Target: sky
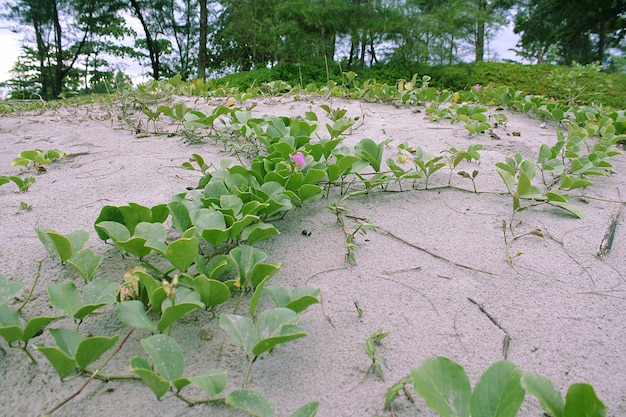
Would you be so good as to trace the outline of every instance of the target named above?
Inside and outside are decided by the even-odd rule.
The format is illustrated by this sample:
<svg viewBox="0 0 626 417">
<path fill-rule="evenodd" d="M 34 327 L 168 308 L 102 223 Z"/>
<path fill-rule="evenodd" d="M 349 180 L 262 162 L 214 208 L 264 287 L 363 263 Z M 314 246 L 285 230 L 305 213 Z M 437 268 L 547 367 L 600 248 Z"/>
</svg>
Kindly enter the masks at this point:
<svg viewBox="0 0 626 417">
<path fill-rule="evenodd" d="M 14 33 L 5 25 L 0 25 L 0 82 L 10 79 L 10 71 L 20 54 L 20 47 L 24 34 L 18 33 Z M 515 47 L 518 40 L 518 35 L 514 34 L 511 26 L 507 26 L 502 28 L 495 38 L 489 45 L 489 52 L 493 53 L 496 52 L 501 60 L 509 59 L 514 60 L 519 58 L 509 49 Z M 131 73 L 135 67 L 139 73 L 139 66 L 135 64 L 128 67 Z M 141 74 L 129 74 L 136 76 Z"/>
</svg>

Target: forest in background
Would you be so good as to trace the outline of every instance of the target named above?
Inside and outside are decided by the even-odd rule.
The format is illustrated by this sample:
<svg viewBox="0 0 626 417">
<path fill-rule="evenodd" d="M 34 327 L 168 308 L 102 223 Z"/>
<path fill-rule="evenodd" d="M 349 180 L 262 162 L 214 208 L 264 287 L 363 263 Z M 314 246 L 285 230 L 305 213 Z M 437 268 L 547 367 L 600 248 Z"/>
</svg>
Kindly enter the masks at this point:
<svg viewBox="0 0 626 417">
<path fill-rule="evenodd" d="M 338 69 L 376 78 L 409 78 L 414 73 L 439 72 L 449 88 L 472 81 L 470 68 L 498 68 L 480 66 L 481 61 L 498 59 L 486 54 L 486 47 L 502 26 L 513 22 L 520 39 L 515 52 L 525 62 L 554 65 L 593 64 L 592 71 L 626 72 L 626 0 L 225 0 L 10 0 L 0 12 L 12 27 L 25 35 L 21 55 L 6 86 L 11 89 L 13 98 L 39 97 L 48 100 L 78 93 L 107 92 L 129 82 L 128 78 L 114 65 L 121 60 L 135 60 L 149 69 L 147 75 L 156 80 L 180 75 L 183 80 L 215 78 L 232 73 L 253 70 L 256 78 L 268 71 L 275 80 L 281 72 L 296 73 L 317 74 L 312 83 L 327 79 Z M 524 71 L 491 70 L 487 73 L 502 72 L 516 78 Z M 129 23 L 129 15 L 139 20 L 140 29 L 134 29 Z M 463 61 L 474 61 L 479 65 L 467 66 Z"/>
</svg>

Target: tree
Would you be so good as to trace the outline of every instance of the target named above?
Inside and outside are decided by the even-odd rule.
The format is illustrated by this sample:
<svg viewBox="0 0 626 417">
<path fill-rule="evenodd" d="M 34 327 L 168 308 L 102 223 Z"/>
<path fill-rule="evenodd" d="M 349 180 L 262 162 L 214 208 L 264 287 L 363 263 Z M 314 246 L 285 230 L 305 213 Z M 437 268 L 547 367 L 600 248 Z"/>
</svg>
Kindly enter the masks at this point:
<svg viewBox="0 0 626 417">
<path fill-rule="evenodd" d="M 38 63 L 38 75 L 41 97 L 46 100 L 57 98 L 61 95 L 68 77 L 75 72 L 76 66 L 82 56 L 91 53 L 88 47 L 90 43 L 94 44 L 107 37 L 118 37 L 124 34 L 123 20 L 118 17 L 121 5 L 118 1 L 94 0 L 17 0 L 8 5 L 8 18 L 18 23 L 21 29 L 31 32 L 34 36 L 35 47 L 30 52 L 35 52 Z"/>
<path fill-rule="evenodd" d="M 569 64 L 576 62 L 583 64 L 588 64 L 594 62 L 606 62 L 608 55 L 607 51 L 613 47 L 617 47 L 626 35 L 626 0 L 526 0 L 517 14 L 515 22 L 515 32 L 521 34 L 519 46 L 524 54 L 533 56 L 539 62 L 545 61 L 546 53 L 551 50 L 555 52 L 557 63 Z"/>
<path fill-rule="evenodd" d="M 485 46 L 486 41 L 491 33 L 507 23 L 509 12 L 516 3 L 516 0 L 467 0 L 473 27 L 473 37 L 472 41 L 475 53 L 475 62 L 481 62 L 484 60 Z"/>
</svg>

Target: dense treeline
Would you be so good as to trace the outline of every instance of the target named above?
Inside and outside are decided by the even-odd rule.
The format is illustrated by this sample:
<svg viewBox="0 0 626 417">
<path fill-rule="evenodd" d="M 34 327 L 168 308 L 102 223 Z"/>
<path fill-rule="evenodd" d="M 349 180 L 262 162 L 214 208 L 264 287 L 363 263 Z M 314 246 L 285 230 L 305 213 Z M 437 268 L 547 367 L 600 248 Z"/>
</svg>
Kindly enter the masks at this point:
<svg viewBox="0 0 626 417">
<path fill-rule="evenodd" d="M 22 96 L 36 93 L 45 99 L 57 98 L 67 91 L 103 91 L 126 82 L 124 74 L 115 71 L 114 62 L 133 60 L 139 61 L 154 80 L 179 74 L 185 79 L 292 64 L 314 65 L 324 68 L 334 61 L 340 61 L 344 69 L 363 69 L 378 65 L 452 65 L 464 61 L 499 60 L 489 49 L 489 42 L 502 26 L 513 20 L 521 39 L 516 48 L 519 57 L 534 63 L 564 64 L 601 62 L 605 68 L 619 70 L 623 68 L 626 48 L 626 0 L 358 0 L 12 0 L 3 8 L 4 17 L 25 35 L 22 55 L 14 68 L 14 78 L 8 85 Z"/>
</svg>

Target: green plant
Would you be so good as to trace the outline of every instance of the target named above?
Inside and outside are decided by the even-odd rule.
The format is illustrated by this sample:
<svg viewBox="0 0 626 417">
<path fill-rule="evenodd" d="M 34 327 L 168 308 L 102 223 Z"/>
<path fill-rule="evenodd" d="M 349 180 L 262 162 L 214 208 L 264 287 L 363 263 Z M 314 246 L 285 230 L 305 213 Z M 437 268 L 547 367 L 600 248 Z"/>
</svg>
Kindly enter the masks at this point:
<svg viewBox="0 0 626 417">
<path fill-rule="evenodd" d="M 15 158 L 11 161 L 12 165 L 17 166 L 27 166 L 27 168 L 36 168 L 39 166 L 48 164 L 61 158 L 67 155 L 62 151 L 54 149 L 45 151 L 40 149 L 35 149 L 33 150 L 27 150 L 20 152 L 19 156 Z"/>
<path fill-rule="evenodd" d="M 0 176 L 0 186 L 7 183 L 12 182 L 17 186 L 20 192 L 26 192 L 37 180 L 33 177 L 26 177 L 22 179 L 18 176 Z"/>
<path fill-rule="evenodd" d="M 54 339 L 57 346 L 46 346 L 42 344 L 36 344 L 37 350 L 42 353 L 51 364 L 61 379 L 63 379 L 76 372 L 77 369 L 83 371 L 108 350 L 112 348 L 119 340 L 118 336 L 109 337 L 95 336 L 84 338 L 78 332 L 63 328 L 57 328 L 55 329 L 50 329 L 50 333 Z"/>
<path fill-rule="evenodd" d="M 383 372 L 381 365 L 386 367 L 386 361 L 381 355 L 377 353 L 377 348 L 382 345 L 382 340 L 389 335 L 388 333 L 384 333 L 380 330 L 377 330 L 368 337 L 366 339 L 366 343 L 363 347 L 365 352 L 371 361 L 370 365 L 367 372 L 372 373 L 382 380 L 384 380 Z"/>
<path fill-rule="evenodd" d="M 524 400 L 526 392 L 538 398 L 541 406 L 546 414 L 556 417 L 571 417 L 584 415 L 590 417 L 604 417 L 606 413 L 605 406 L 596 396 L 592 387 L 587 384 L 572 384 L 569 388 L 564 402 L 560 393 L 548 379 L 535 373 L 524 373 L 510 361 L 499 361 L 490 366 L 480 377 L 473 390 L 466 373 L 461 365 L 445 357 L 426 358 L 419 366 L 412 367 L 410 377 L 404 379 L 389 390 L 387 401 L 387 406 L 397 396 L 403 384 L 412 383 L 415 393 L 420 396 L 433 411 L 444 417 L 512 417 L 516 416 Z"/>
<path fill-rule="evenodd" d="M 247 317 L 229 314 L 221 314 L 218 322 L 220 326 L 238 346 L 242 348 L 248 358 L 248 366 L 244 382 L 244 389 L 247 385 L 252 366 L 259 356 L 277 346 L 308 335 L 305 331 L 296 325 L 299 319 L 299 315 L 289 308 L 274 308 L 261 313 L 253 320 Z"/>
</svg>

